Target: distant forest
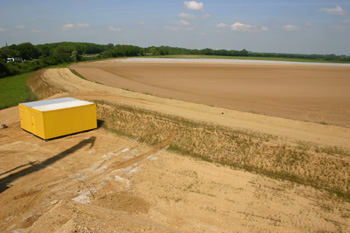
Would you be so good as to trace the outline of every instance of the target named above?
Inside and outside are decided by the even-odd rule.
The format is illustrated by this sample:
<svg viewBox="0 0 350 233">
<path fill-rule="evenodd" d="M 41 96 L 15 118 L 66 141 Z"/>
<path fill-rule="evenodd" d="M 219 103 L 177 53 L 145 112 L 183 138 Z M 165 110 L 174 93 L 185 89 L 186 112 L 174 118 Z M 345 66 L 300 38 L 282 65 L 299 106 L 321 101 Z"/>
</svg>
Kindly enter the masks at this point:
<svg viewBox="0 0 350 233">
<path fill-rule="evenodd" d="M 123 57 L 148 56 L 179 55 L 207 55 L 226 56 L 263 57 L 297 59 L 306 59 L 311 61 L 350 62 L 350 56 L 338 56 L 334 54 L 324 55 L 310 54 L 312 55 L 300 54 L 268 53 L 263 53 L 249 52 L 244 49 L 240 51 L 236 50 L 215 50 L 207 48 L 199 50 L 195 49 L 189 49 L 165 46 L 155 47 L 154 46 L 145 48 L 129 45 L 114 45 L 112 44 L 102 45 L 91 43 L 69 42 L 65 42 L 44 44 L 34 45 L 29 42 L 2 47 L 0 50 L 0 78 L 37 70 L 43 68 L 56 65 L 79 61 L 84 61 L 110 58 Z M 7 58 L 22 58 L 23 62 L 7 62 Z"/>
</svg>

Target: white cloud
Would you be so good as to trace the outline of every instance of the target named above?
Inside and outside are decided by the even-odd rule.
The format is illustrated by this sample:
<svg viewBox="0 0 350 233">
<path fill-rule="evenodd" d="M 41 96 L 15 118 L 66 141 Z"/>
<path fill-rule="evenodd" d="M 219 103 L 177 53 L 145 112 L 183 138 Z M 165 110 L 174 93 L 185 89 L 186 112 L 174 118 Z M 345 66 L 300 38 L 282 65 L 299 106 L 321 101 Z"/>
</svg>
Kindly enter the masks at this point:
<svg viewBox="0 0 350 233">
<path fill-rule="evenodd" d="M 230 26 L 224 23 L 219 23 L 221 24 L 217 24 L 216 27 L 219 28 L 227 28 Z"/>
<path fill-rule="evenodd" d="M 8 30 L 5 28 L 1 28 L 0 26 L 0 32 L 3 32 Z"/>
<path fill-rule="evenodd" d="M 40 33 L 41 31 L 40 30 L 32 29 L 31 32 L 36 33 Z"/>
<path fill-rule="evenodd" d="M 248 31 L 253 27 L 250 25 L 245 25 L 239 22 L 237 22 L 231 25 L 231 29 L 235 31 Z"/>
<path fill-rule="evenodd" d="M 137 22 L 141 25 L 144 25 L 145 23 L 141 21 Z"/>
<path fill-rule="evenodd" d="M 70 30 L 74 28 L 74 24 L 70 23 L 67 23 L 63 25 L 61 29 L 64 30 Z"/>
<path fill-rule="evenodd" d="M 180 18 L 189 19 L 194 19 L 197 17 L 195 15 L 191 14 L 183 13 L 182 13 L 178 14 L 179 19 Z"/>
<path fill-rule="evenodd" d="M 179 20 L 181 21 L 177 24 L 180 25 L 187 26 L 191 24 L 189 22 L 184 20 Z"/>
<path fill-rule="evenodd" d="M 69 21 L 65 21 L 65 24 L 60 28 L 63 30 L 81 29 L 86 28 L 90 28 L 90 25 L 86 23 L 77 23 L 75 24 Z"/>
<path fill-rule="evenodd" d="M 23 25 L 19 25 L 15 27 L 20 30 L 26 29 L 25 28 L 25 26 Z"/>
<path fill-rule="evenodd" d="M 203 16 L 202 14 L 202 19 L 204 19 L 205 20 L 210 18 L 212 16 L 209 14 L 204 14 Z"/>
<path fill-rule="evenodd" d="M 243 24 L 239 22 L 237 22 L 231 25 L 231 29 L 234 31 L 249 32 L 266 31 L 270 30 L 269 29 L 269 28 L 265 26 L 261 26 L 261 27 L 253 25 Z"/>
<path fill-rule="evenodd" d="M 290 31 L 296 31 L 300 30 L 300 27 L 299 26 L 291 25 L 285 25 L 284 24 L 283 29 Z"/>
<path fill-rule="evenodd" d="M 346 24 L 350 24 L 350 19 L 345 20 L 341 21 L 341 23 Z"/>
<path fill-rule="evenodd" d="M 109 31 L 113 31 L 116 32 L 121 31 L 121 28 L 117 28 L 112 26 L 109 26 L 108 29 Z"/>
<path fill-rule="evenodd" d="M 261 31 L 268 31 L 270 29 L 268 27 L 264 26 L 262 26 L 260 30 Z"/>
<path fill-rule="evenodd" d="M 323 8 L 318 11 L 320 12 L 324 12 L 328 14 L 344 15 L 346 14 L 346 11 L 344 10 L 339 6 L 335 7 L 337 8 Z"/>
<path fill-rule="evenodd" d="M 312 23 L 311 22 L 307 22 L 306 21 L 305 26 L 312 26 Z"/>
<path fill-rule="evenodd" d="M 203 4 L 202 2 L 190 1 L 185 1 L 184 4 L 187 9 L 192 10 L 199 10 L 197 11 L 203 10 Z"/>
<path fill-rule="evenodd" d="M 76 28 L 80 29 L 81 28 L 90 28 L 90 25 L 86 23 L 78 23 L 77 25 L 76 23 Z"/>
</svg>

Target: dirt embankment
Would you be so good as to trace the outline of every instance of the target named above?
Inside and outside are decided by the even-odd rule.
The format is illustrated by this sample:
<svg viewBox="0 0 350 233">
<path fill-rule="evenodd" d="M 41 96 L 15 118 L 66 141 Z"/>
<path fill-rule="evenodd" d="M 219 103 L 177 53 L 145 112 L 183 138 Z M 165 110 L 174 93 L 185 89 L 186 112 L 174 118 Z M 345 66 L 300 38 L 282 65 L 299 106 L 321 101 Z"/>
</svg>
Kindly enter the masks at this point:
<svg viewBox="0 0 350 233">
<path fill-rule="evenodd" d="M 49 83 L 53 83 L 56 88 L 76 94 L 81 98 L 93 100 L 98 103 L 98 117 L 105 122 L 105 126 L 121 134 L 141 139 L 150 144 L 155 144 L 165 139 L 162 132 L 174 131 L 178 132 L 169 145 L 172 150 L 222 164 L 246 169 L 264 174 L 318 187 L 350 198 L 350 189 L 349 185 L 350 174 L 349 129 L 339 127 L 300 122 L 290 120 L 250 114 L 241 115 L 239 121 L 231 115 L 238 116 L 238 112 L 174 100 L 163 99 L 156 97 L 120 90 L 89 82 L 74 75 L 67 69 L 51 70 L 46 71 L 40 78 Z M 251 124 L 248 128 L 247 124 L 239 124 L 245 119 Z M 174 111 L 174 109 L 180 111 L 176 114 L 169 114 L 168 110 Z M 147 137 L 149 132 L 159 132 L 151 137 Z M 90 91 L 89 94 L 80 93 L 81 90 Z M 304 128 L 297 128 L 298 124 L 302 124 Z M 304 137 L 309 133 L 309 137 Z"/>
<path fill-rule="evenodd" d="M 120 104 L 172 116 L 181 117 L 196 122 L 203 122 L 220 126 L 269 134 L 281 137 L 286 137 L 293 140 L 317 143 L 322 145 L 342 147 L 350 149 L 350 128 L 346 128 L 315 123 L 304 122 L 243 112 L 181 101 L 172 99 L 160 98 L 155 96 L 114 88 L 85 80 L 76 76 L 68 69 L 48 69 L 40 76 L 43 81 L 38 82 L 33 79 L 29 80 L 29 85 L 41 93 L 46 97 L 47 83 L 50 83 L 53 93 L 66 93 L 79 94 L 82 98 L 99 100 L 112 102 L 114 104 Z M 37 85 L 43 83 L 45 85 Z"/>
<path fill-rule="evenodd" d="M 350 203 L 345 199 L 349 192 L 349 132 L 346 128 L 295 121 L 240 112 L 156 97 L 113 88 L 90 82 L 74 76 L 68 69 L 49 69 L 34 76 L 28 81 L 38 95 L 49 96 L 49 92 L 56 93 L 56 97 L 67 96 L 96 101 L 98 105 L 98 118 L 104 121 L 104 125 L 118 134 L 110 133 L 104 128 L 45 142 L 21 130 L 17 107 L 0 111 L 0 121 L 10 127 L 0 130 L 0 205 L 2 209 L 0 216 L 0 231 L 5 232 L 110 232 L 114 231 L 127 232 L 256 232 L 267 231 L 276 232 L 295 231 L 314 232 L 321 231 L 346 232 L 350 230 Z"/>
</svg>

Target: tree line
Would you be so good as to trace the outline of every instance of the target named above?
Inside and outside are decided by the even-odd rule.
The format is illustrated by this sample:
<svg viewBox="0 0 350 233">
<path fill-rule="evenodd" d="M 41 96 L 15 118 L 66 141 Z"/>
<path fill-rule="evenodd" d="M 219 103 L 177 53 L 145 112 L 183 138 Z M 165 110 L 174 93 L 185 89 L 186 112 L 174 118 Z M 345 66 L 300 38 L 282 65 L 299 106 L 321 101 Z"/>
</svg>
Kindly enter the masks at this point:
<svg viewBox="0 0 350 233">
<path fill-rule="evenodd" d="M 153 46 L 145 48 L 131 45 L 114 45 L 110 43 L 106 45 L 101 45 L 92 43 L 72 42 L 49 43 L 45 44 L 34 45 L 29 42 L 16 44 L 0 48 L 0 77 L 4 77 L 32 71 L 51 66 L 70 62 L 92 60 L 109 58 L 124 57 L 147 56 L 180 55 L 206 55 L 229 56 L 260 57 L 283 58 L 304 59 L 343 62 L 350 62 L 350 56 L 338 56 L 333 54 L 323 55 L 311 54 L 313 55 L 299 54 L 269 53 L 259 53 L 249 52 L 245 49 L 241 50 L 214 50 L 209 48 L 203 49 L 190 49 L 166 46 L 161 46 L 157 47 Z M 23 62 L 7 62 L 7 58 L 14 58 L 19 57 L 23 59 Z"/>
</svg>

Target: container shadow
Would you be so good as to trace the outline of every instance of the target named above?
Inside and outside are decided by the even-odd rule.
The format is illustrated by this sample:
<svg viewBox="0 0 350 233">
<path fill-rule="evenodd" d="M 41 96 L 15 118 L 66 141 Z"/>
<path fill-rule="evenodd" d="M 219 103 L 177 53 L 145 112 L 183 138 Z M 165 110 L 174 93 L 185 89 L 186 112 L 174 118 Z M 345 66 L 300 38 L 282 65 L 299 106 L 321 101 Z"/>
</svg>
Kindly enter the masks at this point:
<svg viewBox="0 0 350 233">
<path fill-rule="evenodd" d="M 31 165 L 31 166 L 12 174 L 0 179 L 0 194 L 4 191 L 11 187 L 8 185 L 11 184 L 11 183 L 19 178 L 23 177 L 32 173 L 37 172 L 47 167 L 71 154 L 85 146 L 89 144 L 91 144 L 90 145 L 89 149 L 93 147 L 96 139 L 97 138 L 93 136 L 88 139 L 83 140 L 79 142 L 79 143 L 64 151 L 40 163 L 32 162 L 19 166 L 1 174 L 2 175 L 18 169 L 25 166 Z"/>
<path fill-rule="evenodd" d="M 97 128 L 101 128 L 104 124 L 105 122 L 102 120 L 97 120 Z"/>
</svg>

